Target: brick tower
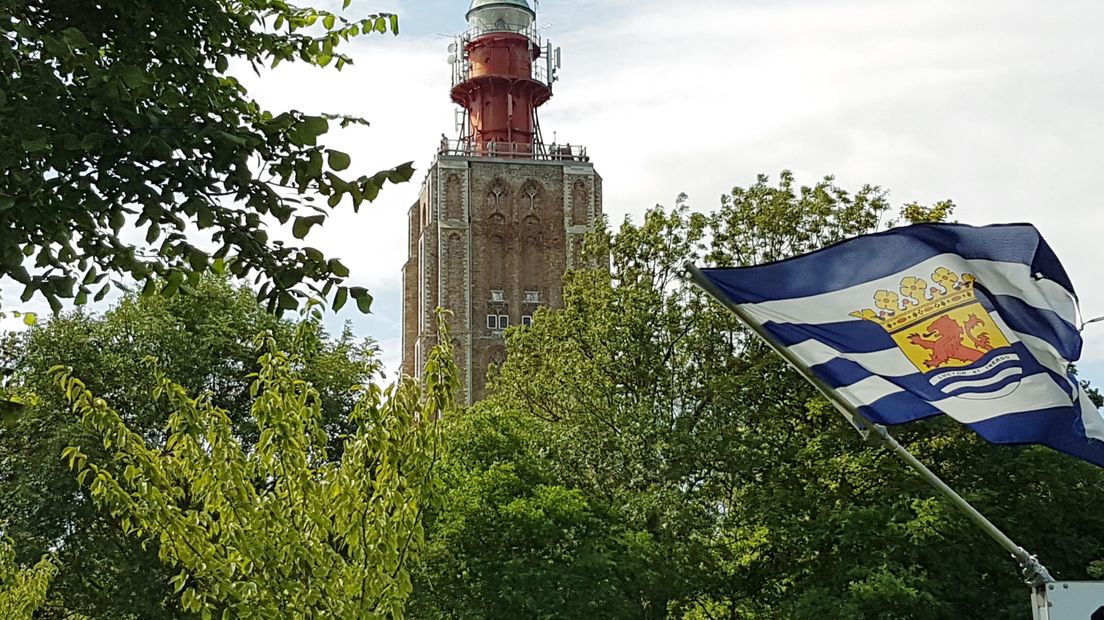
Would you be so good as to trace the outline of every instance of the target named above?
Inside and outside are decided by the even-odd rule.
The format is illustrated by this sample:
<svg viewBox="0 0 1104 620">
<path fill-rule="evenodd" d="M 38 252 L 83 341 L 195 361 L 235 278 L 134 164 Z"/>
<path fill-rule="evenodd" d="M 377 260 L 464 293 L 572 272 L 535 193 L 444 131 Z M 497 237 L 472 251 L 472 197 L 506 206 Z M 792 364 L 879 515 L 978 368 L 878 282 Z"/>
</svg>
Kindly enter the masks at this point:
<svg viewBox="0 0 1104 620">
<path fill-rule="evenodd" d="M 438 306 L 453 312 L 450 330 L 460 371 L 461 403 L 482 399 L 488 368 L 505 360 L 504 330 L 511 326 L 528 325 L 537 307 L 562 305 L 562 275 L 578 262 L 582 240 L 601 215 L 601 182 L 582 146 L 543 143 L 536 109 L 551 98 L 561 51 L 542 44 L 534 24 L 537 16 L 526 0 L 474 0 L 467 14 L 468 30 L 448 46 L 453 70 L 451 97 L 465 115 L 458 140 L 442 137 L 438 153 L 423 182 L 419 199 L 409 210 L 409 257 L 403 269 L 403 373 L 420 374 L 426 352 L 438 341 L 434 312 Z"/>
</svg>

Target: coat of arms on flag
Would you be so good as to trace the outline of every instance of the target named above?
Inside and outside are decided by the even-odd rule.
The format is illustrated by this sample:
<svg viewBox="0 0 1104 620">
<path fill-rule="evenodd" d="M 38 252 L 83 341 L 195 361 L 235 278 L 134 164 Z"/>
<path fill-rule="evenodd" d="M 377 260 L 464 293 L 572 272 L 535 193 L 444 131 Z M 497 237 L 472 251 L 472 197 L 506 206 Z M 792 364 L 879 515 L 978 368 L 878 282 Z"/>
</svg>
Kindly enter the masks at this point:
<svg viewBox="0 0 1104 620">
<path fill-rule="evenodd" d="M 873 423 L 893 425 L 939 414 L 950 415 L 995 443 L 1039 443 L 1104 466 L 1104 419 L 1080 386 L 1070 367 L 1080 356 L 1082 344 L 1076 294 L 1059 260 L 1034 227 L 1024 224 L 977 227 L 954 224 L 921 224 L 854 238 L 812 253 L 772 263 L 748 267 L 701 269 L 697 277 L 711 292 L 735 310 L 790 358 L 800 360 L 819 384 Z"/>
<path fill-rule="evenodd" d="M 996 398 L 1014 391 L 1022 374 L 1019 359 L 1006 336 L 977 298 L 974 290 L 975 276 L 968 273 L 958 274 L 943 265 L 931 272 L 931 284 L 917 276 L 906 276 L 900 280 L 899 293 L 883 289 L 875 292 L 873 298 L 876 309 L 867 308 L 852 312 L 850 316 L 873 322 L 885 329 L 906 357 L 923 373 L 930 383 L 945 394 L 967 398 Z"/>
</svg>

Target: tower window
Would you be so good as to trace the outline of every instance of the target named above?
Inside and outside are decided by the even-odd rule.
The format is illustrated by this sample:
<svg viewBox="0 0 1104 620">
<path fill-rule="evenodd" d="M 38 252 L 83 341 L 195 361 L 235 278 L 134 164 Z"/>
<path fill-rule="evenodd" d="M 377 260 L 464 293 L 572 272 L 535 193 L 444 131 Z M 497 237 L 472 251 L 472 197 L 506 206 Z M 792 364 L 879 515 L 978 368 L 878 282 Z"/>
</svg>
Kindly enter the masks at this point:
<svg viewBox="0 0 1104 620">
<path fill-rule="evenodd" d="M 487 328 L 490 330 L 495 330 L 499 329 L 498 324 L 498 315 L 492 314 L 487 314 Z"/>
<path fill-rule="evenodd" d="M 524 302 L 527 303 L 540 303 L 540 295 L 538 291 L 525 291 Z"/>
<path fill-rule="evenodd" d="M 505 301 L 504 291 L 500 290 L 491 290 L 490 293 L 491 297 L 491 301 L 496 302 L 501 302 Z"/>
<path fill-rule="evenodd" d="M 526 327 L 530 327 L 532 324 L 532 316 L 528 315 L 523 315 L 521 318 L 521 324 Z"/>
<path fill-rule="evenodd" d="M 498 330 L 504 330 L 509 327 L 509 315 L 498 315 Z"/>
</svg>

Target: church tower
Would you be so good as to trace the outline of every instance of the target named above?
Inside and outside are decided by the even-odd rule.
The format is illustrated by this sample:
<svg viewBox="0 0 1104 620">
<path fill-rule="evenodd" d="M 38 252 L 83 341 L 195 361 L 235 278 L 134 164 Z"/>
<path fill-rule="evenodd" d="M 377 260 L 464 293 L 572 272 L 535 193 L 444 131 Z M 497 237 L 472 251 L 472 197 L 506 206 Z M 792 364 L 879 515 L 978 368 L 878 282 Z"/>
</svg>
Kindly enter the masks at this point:
<svg viewBox="0 0 1104 620">
<path fill-rule="evenodd" d="M 562 305 L 562 276 L 578 263 L 584 234 L 592 230 L 601 213 L 601 181 L 582 146 L 543 141 L 536 109 L 550 99 L 560 64 L 560 50 L 542 42 L 535 25 L 536 14 L 527 0 L 474 0 L 467 14 L 468 30 L 448 46 L 452 71 L 451 98 L 461 109 L 463 123 L 456 141 L 443 135 L 438 153 L 423 182 L 419 199 L 409 211 L 409 257 L 403 269 L 403 373 L 420 374 L 428 350 L 438 341 L 434 310 L 440 306 L 452 312 L 450 331 L 460 372 L 460 402 L 472 403 L 484 397 L 487 369 L 505 360 L 504 332 L 509 326 L 528 325 L 538 307 Z"/>
</svg>

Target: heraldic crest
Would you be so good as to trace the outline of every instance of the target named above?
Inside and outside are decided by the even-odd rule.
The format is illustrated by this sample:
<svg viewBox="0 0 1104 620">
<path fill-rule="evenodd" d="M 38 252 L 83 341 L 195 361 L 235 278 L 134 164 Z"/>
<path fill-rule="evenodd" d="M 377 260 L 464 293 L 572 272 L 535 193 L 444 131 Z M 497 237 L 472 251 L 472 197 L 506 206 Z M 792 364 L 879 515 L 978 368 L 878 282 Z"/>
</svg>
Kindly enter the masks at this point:
<svg viewBox="0 0 1104 620">
<path fill-rule="evenodd" d="M 969 397 L 966 393 L 958 393 L 965 389 L 974 397 L 991 397 L 980 383 L 997 383 L 984 380 L 1000 367 L 1001 379 L 1009 379 L 1009 363 L 1019 359 L 1009 341 L 977 297 L 975 291 L 975 277 L 968 273 L 959 274 L 945 267 L 938 267 L 931 275 L 932 284 L 916 276 L 906 276 L 901 279 L 899 291 L 879 290 L 874 293 L 875 309 L 864 309 L 852 312 L 851 316 L 875 323 L 885 329 L 906 357 L 944 393 Z M 1007 381 L 1001 380 L 999 384 L 1006 389 Z"/>
</svg>

